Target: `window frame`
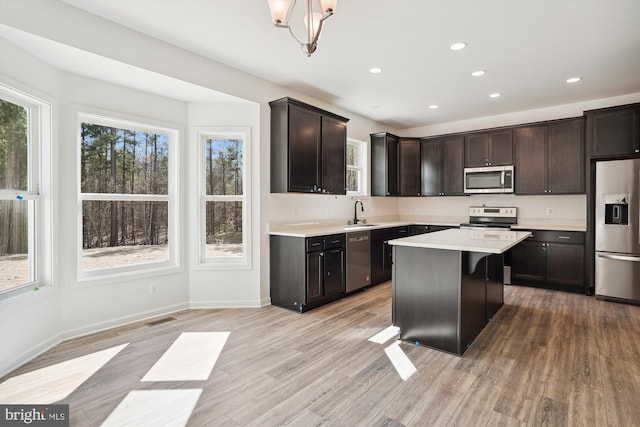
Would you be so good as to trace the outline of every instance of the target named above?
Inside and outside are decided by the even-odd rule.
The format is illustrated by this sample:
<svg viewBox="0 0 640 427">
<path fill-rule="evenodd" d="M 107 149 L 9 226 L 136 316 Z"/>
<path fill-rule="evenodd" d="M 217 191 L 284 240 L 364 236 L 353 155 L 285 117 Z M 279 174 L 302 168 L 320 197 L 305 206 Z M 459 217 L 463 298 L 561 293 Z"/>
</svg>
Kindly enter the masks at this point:
<svg viewBox="0 0 640 427">
<path fill-rule="evenodd" d="M 358 165 L 346 165 L 347 175 L 349 170 L 356 171 L 358 174 L 358 191 L 349 191 L 347 188 L 346 195 L 351 196 L 364 196 L 368 195 L 366 181 L 367 166 L 366 149 L 367 145 L 365 142 L 351 138 L 347 138 L 347 151 L 349 146 L 355 146 L 357 151 Z"/>
<path fill-rule="evenodd" d="M 193 131 L 197 150 L 198 215 L 197 224 L 198 246 L 197 269 L 214 270 L 250 270 L 252 266 L 251 197 L 251 144 L 252 140 L 251 127 L 247 126 L 231 127 L 211 126 L 209 127 L 194 127 Z M 243 139 L 242 150 L 242 195 L 206 195 L 206 155 L 204 147 L 205 140 L 213 137 L 234 138 Z M 206 257 L 206 203 L 217 201 L 242 201 L 242 227 L 243 255 L 239 257 Z"/>
<path fill-rule="evenodd" d="M 0 97 L 4 100 L 23 107 L 28 111 L 27 124 L 28 129 L 27 154 L 28 185 L 26 190 L 20 190 L 0 189 L 0 200 L 6 200 L 11 201 L 17 199 L 29 202 L 28 210 L 28 246 L 29 272 L 31 280 L 4 290 L 0 291 L 0 304 L 24 295 L 30 294 L 43 288 L 51 288 L 53 284 L 51 268 L 53 251 L 45 252 L 46 247 L 51 248 L 51 238 L 49 234 L 52 229 L 51 200 L 50 196 L 51 186 L 51 150 L 53 114 L 53 104 L 37 96 L 4 83 L 5 79 L 0 82 Z M 48 180 L 42 179 L 49 176 Z"/>
<path fill-rule="evenodd" d="M 179 154 L 178 149 L 181 131 L 176 127 L 167 127 L 167 124 L 158 124 L 153 120 L 127 117 L 122 119 L 121 114 L 110 112 L 90 112 L 85 109 L 77 111 L 76 133 L 77 168 L 77 272 L 79 286 L 97 281 L 107 281 L 133 277 L 143 274 L 147 276 L 164 274 L 181 270 L 179 230 L 180 219 L 178 190 L 179 186 Z M 89 123 L 102 126 L 167 135 L 168 139 L 168 183 L 166 195 L 141 194 L 97 193 L 82 193 L 81 186 L 82 181 L 81 170 L 82 148 L 82 123 Z M 83 214 L 82 210 L 84 201 L 113 201 L 134 202 L 139 201 L 168 202 L 168 223 L 167 227 L 168 251 L 168 260 L 110 267 L 86 271 L 82 269 L 83 249 Z"/>
</svg>

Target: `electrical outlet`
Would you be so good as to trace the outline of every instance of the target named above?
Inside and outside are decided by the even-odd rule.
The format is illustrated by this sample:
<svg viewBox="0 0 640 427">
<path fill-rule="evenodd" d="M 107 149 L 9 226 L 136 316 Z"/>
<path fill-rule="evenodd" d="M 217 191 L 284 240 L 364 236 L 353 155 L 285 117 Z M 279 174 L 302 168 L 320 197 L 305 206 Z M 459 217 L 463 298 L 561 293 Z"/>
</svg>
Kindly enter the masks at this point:
<svg viewBox="0 0 640 427">
<path fill-rule="evenodd" d="M 157 284 L 155 283 L 153 283 L 149 285 L 149 295 L 153 295 L 157 293 Z"/>
<path fill-rule="evenodd" d="M 553 213 L 553 209 L 551 207 L 547 207 L 546 210 L 546 212 L 547 216 L 551 216 Z"/>
</svg>

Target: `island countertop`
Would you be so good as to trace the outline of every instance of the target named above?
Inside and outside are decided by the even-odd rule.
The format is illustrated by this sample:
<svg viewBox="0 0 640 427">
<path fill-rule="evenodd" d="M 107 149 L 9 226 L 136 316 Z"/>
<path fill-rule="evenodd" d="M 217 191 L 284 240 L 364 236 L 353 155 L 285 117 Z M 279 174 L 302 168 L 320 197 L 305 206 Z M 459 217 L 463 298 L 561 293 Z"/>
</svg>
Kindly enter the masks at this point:
<svg viewBox="0 0 640 427">
<path fill-rule="evenodd" d="M 518 231 L 471 230 L 462 229 L 451 229 L 392 240 L 388 241 L 390 245 L 403 246 L 419 248 L 425 248 L 486 253 L 501 254 L 531 236 L 531 232 Z"/>
</svg>

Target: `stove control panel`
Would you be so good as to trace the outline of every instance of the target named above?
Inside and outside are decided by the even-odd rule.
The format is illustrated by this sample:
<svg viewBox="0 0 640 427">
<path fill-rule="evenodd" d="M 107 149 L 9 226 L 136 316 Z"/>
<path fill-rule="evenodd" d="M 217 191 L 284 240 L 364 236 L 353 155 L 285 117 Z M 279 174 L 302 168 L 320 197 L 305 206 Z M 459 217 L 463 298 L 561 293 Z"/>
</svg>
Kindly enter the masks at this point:
<svg viewBox="0 0 640 427">
<path fill-rule="evenodd" d="M 498 207 L 476 206 L 470 206 L 469 209 L 469 216 L 472 217 L 504 218 L 517 218 L 517 207 Z"/>
</svg>

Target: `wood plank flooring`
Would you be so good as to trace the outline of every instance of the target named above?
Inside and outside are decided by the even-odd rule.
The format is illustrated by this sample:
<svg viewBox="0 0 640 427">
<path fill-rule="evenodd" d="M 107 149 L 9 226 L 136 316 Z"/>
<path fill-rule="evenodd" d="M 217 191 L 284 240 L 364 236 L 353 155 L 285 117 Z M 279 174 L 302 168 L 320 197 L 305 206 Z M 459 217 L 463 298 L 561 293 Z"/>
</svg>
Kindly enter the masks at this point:
<svg viewBox="0 0 640 427">
<path fill-rule="evenodd" d="M 462 358 L 402 342 L 401 346 L 418 371 L 406 381 L 402 381 L 384 352 L 384 346 L 367 340 L 391 324 L 390 282 L 301 315 L 275 307 L 256 309 L 192 310 L 171 314 L 177 319 L 151 326 L 141 322 L 65 342 L 10 374 L 7 378 L 117 345 L 131 343 L 60 403 L 70 403 L 71 426 L 99 426 L 131 390 L 203 389 L 188 426 L 312 426 L 319 425 L 346 426 L 640 426 L 640 307 L 600 301 L 583 295 L 516 286 L 505 287 L 505 304 Z M 231 332 L 207 381 L 141 382 L 144 375 L 182 332 Z"/>
</svg>

